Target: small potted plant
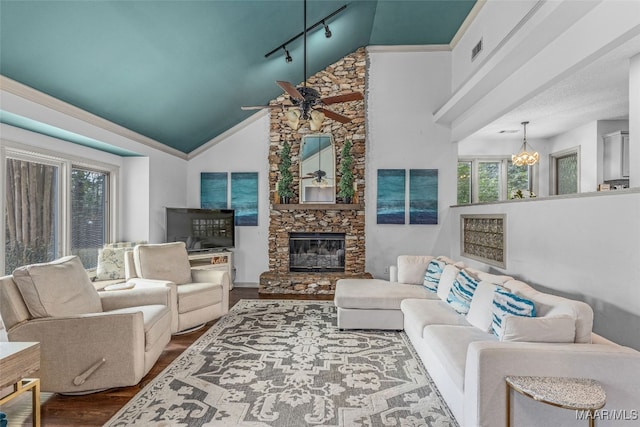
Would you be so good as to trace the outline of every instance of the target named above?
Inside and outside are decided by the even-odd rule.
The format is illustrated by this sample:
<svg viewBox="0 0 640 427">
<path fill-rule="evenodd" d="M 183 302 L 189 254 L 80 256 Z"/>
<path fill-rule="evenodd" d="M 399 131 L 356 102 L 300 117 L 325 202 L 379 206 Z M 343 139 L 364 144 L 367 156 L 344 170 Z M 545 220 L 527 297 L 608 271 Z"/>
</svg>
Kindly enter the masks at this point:
<svg viewBox="0 0 640 427">
<path fill-rule="evenodd" d="M 281 203 L 285 204 L 289 203 L 293 195 L 292 185 L 293 181 L 293 177 L 290 170 L 291 164 L 291 147 L 289 143 L 285 142 L 280 153 L 280 159 L 279 168 L 280 178 L 277 184 L 277 192 Z"/>
<path fill-rule="evenodd" d="M 352 145 L 350 140 L 346 140 L 343 146 L 341 154 L 340 173 L 341 176 L 339 184 L 338 196 L 342 198 L 343 202 L 346 204 L 352 203 L 355 191 L 354 190 L 354 175 L 352 169 L 353 158 L 351 152 Z"/>
</svg>

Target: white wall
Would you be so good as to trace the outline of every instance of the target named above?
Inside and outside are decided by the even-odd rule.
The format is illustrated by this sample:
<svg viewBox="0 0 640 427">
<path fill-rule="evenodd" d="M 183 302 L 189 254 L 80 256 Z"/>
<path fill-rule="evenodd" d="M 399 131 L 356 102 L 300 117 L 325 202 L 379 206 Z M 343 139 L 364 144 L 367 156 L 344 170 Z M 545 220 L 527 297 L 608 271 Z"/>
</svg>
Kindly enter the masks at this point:
<svg viewBox="0 0 640 427">
<path fill-rule="evenodd" d="M 146 240 L 156 243 L 164 241 L 164 206 L 183 206 L 187 204 L 186 189 L 186 160 L 134 140 L 100 124 L 101 120 L 94 120 L 94 116 L 26 87 L 18 86 L 19 90 L 15 93 L 3 89 L 0 94 L 1 108 L 5 111 L 128 150 L 138 153 L 142 157 L 148 158 L 148 166 L 133 160 L 123 161 L 121 157 L 108 154 L 101 151 L 49 137 L 42 143 L 42 135 L 22 130 L 17 142 L 28 144 L 40 144 L 47 149 L 97 160 L 121 166 L 121 187 L 123 195 L 119 217 L 124 225 L 117 233 L 118 240 Z M 142 170 L 127 170 L 138 165 L 149 170 L 145 177 Z M 12 134 L 3 130 L 2 137 L 11 139 Z M 141 207 L 146 202 L 146 207 Z M 111 126 L 118 129 L 116 125 Z"/>
<path fill-rule="evenodd" d="M 598 182 L 597 175 L 598 168 L 597 153 L 598 142 L 597 127 L 597 122 L 594 121 L 581 126 L 568 132 L 556 136 L 549 139 L 548 151 L 550 156 L 563 151 L 579 147 L 580 156 L 579 187 L 578 191 L 583 192 L 596 191 Z M 550 185 L 548 177 L 547 179 L 547 188 Z"/>
<path fill-rule="evenodd" d="M 231 135 L 189 160 L 187 171 L 187 207 L 200 208 L 200 173 L 205 172 L 258 172 L 259 182 L 259 192 L 258 227 L 248 226 L 236 227 L 236 247 L 234 251 L 234 265 L 236 269 L 236 283 L 257 285 L 260 274 L 268 270 L 268 244 L 269 208 L 268 167 L 270 118 L 268 114 L 257 120 L 247 119 L 248 125 L 242 129 L 242 124 L 238 127 L 239 131 Z"/>
<path fill-rule="evenodd" d="M 524 16 L 529 12 L 537 0 L 524 0 L 520 1 L 487 1 L 482 7 L 472 24 L 464 34 L 454 49 L 452 55 L 452 88 L 454 92 L 458 89 L 463 82 L 470 77 L 495 49 Z M 471 55 L 472 50 L 481 38 L 483 43 L 483 50 L 472 62 Z"/>
<path fill-rule="evenodd" d="M 451 225 L 452 256 L 461 259 L 459 219 L 460 214 L 506 214 L 507 252 L 506 269 L 496 269 L 524 281 L 541 290 L 587 302 L 595 312 L 594 331 L 618 343 L 640 348 L 640 287 L 638 283 L 640 270 L 640 192 L 632 190 L 621 192 L 592 193 L 575 197 L 514 201 L 502 203 L 452 208 L 450 217 L 446 219 Z M 487 265 L 463 257 L 466 264 L 487 270 Z"/>
<path fill-rule="evenodd" d="M 446 127 L 434 124 L 432 112 L 450 96 L 451 62 L 450 52 L 385 52 L 369 51 L 367 98 L 367 139 L 365 212 L 366 216 L 366 270 L 376 277 L 388 277 L 383 270 L 389 265 L 394 264 L 399 254 L 425 254 L 438 253 L 448 247 L 448 230 L 444 230 L 440 222 L 447 214 L 448 207 L 456 202 L 456 172 L 457 150 L 456 145 L 449 142 L 450 134 Z M 439 225 L 377 225 L 376 218 L 377 169 L 439 169 Z"/>
<path fill-rule="evenodd" d="M 473 76 L 435 113 L 438 123 L 451 123 L 452 140 L 460 141 L 588 64 L 609 52 L 612 46 L 620 45 L 636 36 L 640 28 L 637 17 L 640 12 L 640 1 L 566 1 L 536 2 L 539 7 L 526 23 L 517 27 L 512 35 L 487 62 L 481 66 Z M 502 18 L 498 7 L 490 19 L 479 19 L 473 22 L 468 31 L 486 31 Z M 462 42 L 454 50 L 462 49 Z M 487 14 L 484 6 L 481 12 Z M 499 7 L 504 2 L 497 1 Z"/>
<path fill-rule="evenodd" d="M 630 163 L 630 187 L 640 187 L 640 53 L 630 59 L 629 80 L 629 127 L 630 145 L 629 149 Z"/>
</svg>

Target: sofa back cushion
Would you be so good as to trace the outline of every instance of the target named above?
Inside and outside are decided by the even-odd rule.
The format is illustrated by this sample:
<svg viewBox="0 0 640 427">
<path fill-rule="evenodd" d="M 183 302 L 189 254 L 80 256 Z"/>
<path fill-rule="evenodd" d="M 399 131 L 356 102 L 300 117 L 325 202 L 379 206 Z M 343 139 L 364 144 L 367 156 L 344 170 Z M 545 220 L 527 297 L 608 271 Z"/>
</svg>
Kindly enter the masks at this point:
<svg viewBox="0 0 640 427">
<path fill-rule="evenodd" d="M 137 275 L 142 278 L 146 279 L 170 281 L 178 285 L 192 282 L 191 271 L 186 246 L 184 242 L 173 242 L 175 243 L 137 245 L 134 249 L 134 258 Z"/>
<path fill-rule="evenodd" d="M 102 307 L 100 298 L 80 260 L 77 256 L 69 256 L 47 263 L 35 264 L 17 268 L 13 273 L 14 280 L 30 313 L 33 318 L 68 316 L 80 314 L 102 312 Z"/>
<path fill-rule="evenodd" d="M 479 282 L 479 279 L 471 272 L 463 269 L 458 273 L 448 294 L 446 302 L 456 311 L 460 314 L 466 315 L 470 308 L 471 302 Z"/>
<path fill-rule="evenodd" d="M 423 284 L 426 270 L 429 263 L 435 257 L 431 256 L 402 255 L 397 257 L 398 277 L 398 282 L 408 284 L 417 284 L 415 285 Z"/>
<path fill-rule="evenodd" d="M 505 283 L 503 286 L 529 299 L 534 302 L 536 309 L 537 317 L 550 317 L 564 315 L 570 315 L 575 320 L 575 337 L 574 342 L 579 343 L 591 343 L 593 323 L 593 310 L 589 305 L 583 302 L 574 300 L 538 291 L 525 283 L 517 280 L 513 280 Z"/>
</svg>

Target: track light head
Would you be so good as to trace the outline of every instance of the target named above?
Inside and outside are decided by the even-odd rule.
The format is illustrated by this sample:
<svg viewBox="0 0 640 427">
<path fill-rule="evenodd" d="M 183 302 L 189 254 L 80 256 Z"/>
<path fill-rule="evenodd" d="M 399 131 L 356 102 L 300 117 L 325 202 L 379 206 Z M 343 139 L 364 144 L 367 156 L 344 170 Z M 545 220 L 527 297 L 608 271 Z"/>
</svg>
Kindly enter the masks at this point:
<svg viewBox="0 0 640 427">
<path fill-rule="evenodd" d="M 286 63 L 291 63 L 292 61 L 292 57 L 290 55 L 289 51 L 287 50 L 285 45 L 282 45 L 282 48 L 285 52 L 285 59 Z"/>
<path fill-rule="evenodd" d="M 325 31 L 325 36 L 326 38 L 330 38 L 332 35 L 332 33 L 329 28 L 327 24 L 323 21 L 322 23 L 324 27 Z"/>
</svg>

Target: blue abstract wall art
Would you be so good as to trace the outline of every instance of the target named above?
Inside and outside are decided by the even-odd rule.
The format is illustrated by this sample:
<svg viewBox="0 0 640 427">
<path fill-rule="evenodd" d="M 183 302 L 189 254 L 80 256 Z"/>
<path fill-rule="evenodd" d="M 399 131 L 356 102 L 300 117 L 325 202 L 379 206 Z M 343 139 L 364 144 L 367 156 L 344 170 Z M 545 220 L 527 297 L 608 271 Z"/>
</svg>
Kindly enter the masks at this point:
<svg viewBox="0 0 640 427">
<path fill-rule="evenodd" d="M 438 169 L 410 169 L 409 174 L 409 224 L 438 224 Z"/>
<path fill-rule="evenodd" d="M 377 224 L 405 224 L 405 194 L 406 174 L 404 169 L 378 169 L 377 174 Z"/>
<path fill-rule="evenodd" d="M 258 172 L 239 172 L 237 173 L 231 172 L 231 209 L 235 209 L 235 226 L 258 226 Z"/>
<path fill-rule="evenodd" d="M 226 172 L 203 172 L 201 175 L 201 193 L 200 197 L 201 203 L 201 208 L 206 209 L 227 209 L 227 187 L 228 181 Z"/>
</svg>

